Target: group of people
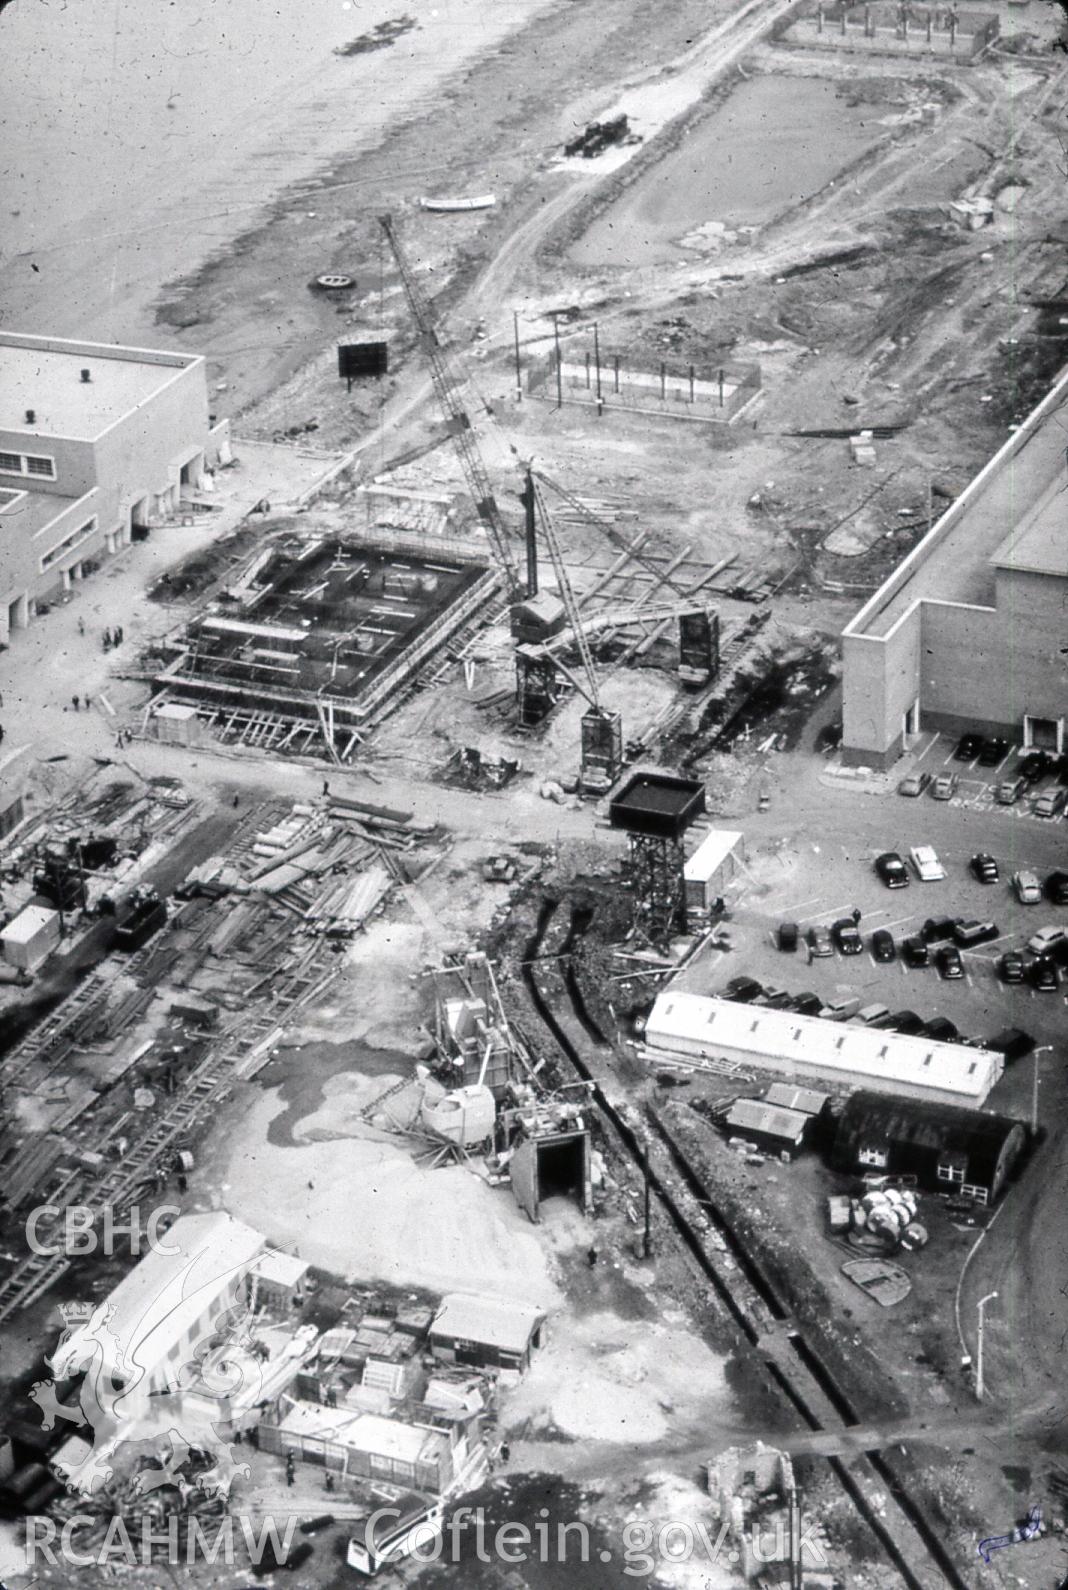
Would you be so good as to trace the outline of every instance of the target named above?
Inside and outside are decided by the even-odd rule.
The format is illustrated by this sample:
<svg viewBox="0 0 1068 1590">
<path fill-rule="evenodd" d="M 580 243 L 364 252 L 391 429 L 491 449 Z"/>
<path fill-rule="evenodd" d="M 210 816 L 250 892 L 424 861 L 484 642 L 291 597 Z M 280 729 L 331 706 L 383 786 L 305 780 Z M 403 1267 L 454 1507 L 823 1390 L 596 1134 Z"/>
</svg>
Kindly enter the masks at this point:
<svg viewBox="0 0 1068 1590">
<path fill-rule="evenodd" d="M 106 652 L 113 648 L 121 645 L 123 640 L 123 630 L 121 626 L 118 626 L 113 629 L 109 628 L 105 628 L 103 635 L 103 649 Z"/>
<path fill-rule="evenodd" d="M 91 698 L 88 696 L 79 697 L 78 693 L 72 696 L 72 703 L 73 709 L 76 713 L 83 707 L 88 711 L 91 705 Z"/>
</svg>

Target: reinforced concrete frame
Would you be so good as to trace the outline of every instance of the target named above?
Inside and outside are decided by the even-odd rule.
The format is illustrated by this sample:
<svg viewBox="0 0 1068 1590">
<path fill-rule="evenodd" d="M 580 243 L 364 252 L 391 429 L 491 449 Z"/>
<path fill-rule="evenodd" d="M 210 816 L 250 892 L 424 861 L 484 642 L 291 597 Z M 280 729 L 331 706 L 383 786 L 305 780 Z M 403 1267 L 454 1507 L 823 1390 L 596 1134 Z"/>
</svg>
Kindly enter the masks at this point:
<svg viewBox="0 0 1068 1590">
<path fill-rule="evenodd" d="M 681 839 L 659 835 L 631 833 L 629 837 L 630 868 L 637 923 L 654 943 L 664 943 L 675 934 L 686 932 L 685 869 L 685 850 Z"/>
</svg>

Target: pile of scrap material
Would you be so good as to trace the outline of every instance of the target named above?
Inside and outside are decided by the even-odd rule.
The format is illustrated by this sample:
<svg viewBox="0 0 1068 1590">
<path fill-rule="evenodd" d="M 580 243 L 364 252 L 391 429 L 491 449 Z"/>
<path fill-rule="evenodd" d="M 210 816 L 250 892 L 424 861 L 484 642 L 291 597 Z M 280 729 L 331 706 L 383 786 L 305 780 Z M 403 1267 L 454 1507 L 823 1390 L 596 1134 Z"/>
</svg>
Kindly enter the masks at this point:
<svg viewBox="0 0 1068 1590">
<path fill-rule="evenodd" d="M 888 1253 L 899 1246 L 913 1251 L 927 1245 L 928 1231 L 917 1219 L 917 1197 L 912 1189 L 889 1186 L 868 1190 L 861 1199 L 841 1195 L 828 1199 L 828 1211 L 831 1230 L 846 1236 L 853 1246 L 875 1248 Z"/>
</svg>

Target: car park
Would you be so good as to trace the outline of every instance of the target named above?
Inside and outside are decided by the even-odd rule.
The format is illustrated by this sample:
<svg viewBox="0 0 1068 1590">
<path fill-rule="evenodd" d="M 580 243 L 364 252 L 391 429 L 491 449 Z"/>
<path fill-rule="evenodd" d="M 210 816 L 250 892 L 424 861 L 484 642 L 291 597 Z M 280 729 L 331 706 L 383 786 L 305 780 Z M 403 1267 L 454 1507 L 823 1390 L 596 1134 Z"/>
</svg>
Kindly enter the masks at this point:
<svg viewBox="0 0 1068 1590">
<path fill-rule="evenodd" d="M 986 739 L 980 752 L 978 758 L 979 765 L 987 767 L 997 766 L 1009 752 L 1010 748 L 1009 743 L 1005 738 L 998 736 L 993 736 Z"/>
<path fill-rule="evenodd" d="M 1000 877 L 998 865 L 994 857 L 987 853 L 981 852 L 972 856 L 970 863 L 970 868 L 973 874 L 978 881 L 985 884 L 992 884 L 998 882 Z"/>
<path fill-rule="evenodd" d="M 1056 992 L 1059 985 L 1059 978 L 1056 965 L 1051 956 L 1038 956 L 1032 962 L 1028 970 L 1030 984 L 1038 992 Z"/>
<path fill-rule="evenodd" d="M 823 1019 L 837 1021 L 845 1021 L 857 1013 L 860 1007 L 860 1001 L 855 995 L 834 1000 L 823 1005 L 818 1013 Z"/>
<path fill-rule="evenodd" d="M 921 927 L 919 936 L 928 944 L 949 940 L 953 938 L 957 920 L 948 916 L 926 919 Z"/>
<path fill-rule="evenodd" d="M 937 968 L 940 975 L 944 980 L 955 980 L 963 977 L 964 973 L 963 963 L 959 951 L 955 945 L 944 945 L 937 951 L 935 959 Z"/>
<path fill-rule="evenodd" d="M 970 948 L 997 939 L 1000 935 L 1000 931 L 996 923 L 989 921 L 966 920 L 955 923 L 953 936 L 956 944 L 962 948 Z"/>
<path fill-rule="evenodd" d="M 921 882 L 940 881 L 947 875 L 933 847 L 926 844 L 910 848 L 910 859 Z"/>
<path fill-rule="evenodd" d="M 1003 780 L 997 786 L 995 797 L 998 804 L 1011 805 L 1019 801 L 1026 787 L 1026 781 L 1017 775 Z"/>
<path fill-rule="evenodd" d="M 1022 904 L 1028 905 L 1041 903 L 1042 897 L 1042 888 L 1037 874 L 1029 869 L 1022 869 L 1013 874 L 1012 884 L 1018 900 Z"/>
<path fill-rule="evenodd" d="M 1049 954 L 1054 946 L 1068 938 L 1068 929 L 1061 925 L 1051 925 L 1040 929 L 1031 936 L 1026 946 L 1034 955 L 1043 956 Z"/>
<path fill-rule="evenodd" d="M 829 932 L 823 927 L 814 926 L 809 928 L 807 935 L 807 942 L 811 957 L 816 958 L 821 958 L 833 955 L 833 944 Z"/>
<path fill-rule="evenodd" d="M 886 852 L 877 857 L 874 864 L 875 871 L 887 888 L 894 889 L 908 886 L 910 881 L 908 872 L 900 855 L 895 852 Z"/>
<path fill-rule="evenodd" d="M 764 991 L 762 985 L 756 980 L 748 976 L 738 976 L 730 980 L 723 991 L 722 997 L 735 1002 L 748 1003 L 760 996 Z"/>
<path fill-rule="evenodd" d="M 927 942 L 918 934 L 904 939 L 901 948 L 901 956 L 906 966 L 912 968 L 918 968 L 926 966 L 929 961 L 929 952 Z"/>
<path fill-rule="evenodd" d="M 852 918 L 841 918 L 834 923 L 832 929 L 832 937 L 840 953 L 845 956 L 857 955 L 863 952 L 863 939 L 855 923 Z"/>
<path fill-rule="evenodd" d="M 1048 875 L 1045 881 L 1045 892 L 1050 901 L 1059 905 L 1068 905 L 1068 870 L 1056 869 Z"/>
<path fill-rule="evenodd" d="M 913 1036 L 921 1033 L 924 1024 L 922 1019 L 916 1012 L 906 1009 L 893 1014 L 889 1021 L 888 1026 L 902 1035 Z"/>
<path fill-rule="evenodd" d="M 805 1015 L 817 1015 L 822 1007 L 823 1001 L 813 992 L 804 992 L 793 997 L 792 1007 L 797 1013 Z"/>
<path fill-rule="evenodd" d="M 960 1037 L 959 1029 L 949 1018 L 942 1016 L 937 1016 L 924 1023 L 923 1030 L 923 1035 L 941 1042 L 954 1042 Z"/>
<path fill-rule="evenodd" d="M 890 1014 L 888 1008 L 885 1004 L 873 1003 L 859 1009 L 856 1013 L 856 1020 L 866 1025 L 871 1025 L 881 1021 Z"/>
<path fill-rule="evenodd" d="M 1034 801 L 1032 808 L 1033 815 L 1040 818 L 1051 819 L 1057 816 L 1064 804 L 1065 792 L 1059 789 L 1050 789 L 1042 792 Z"/>
<path fill-rule="evenodd" d="M 780 951 L 792 953 L 796 951 L 799 937 L 799 930 L 797 922 L 781 922 L 777 930 L 777 945 Z"/>
<path fill-rule="evenodd" d="M 884 928 L 876 930 L 872 935 L 871 946 L 873 957 L 877 962 L 886 963 L 892 962 L 896 956 L 896 945 L 892 933 Z"/>
<path fill-rule="evenodd" d="M 982 751 L 985 743 L 984 738 L 981 734 L 970 732 L 962 736 L 955 747 L 953 755 L 956 760 L 970 762 L 976 759 Z"/>
<path fill-rule="evenodd" d="M 934 780 L 930 792 L 933 799 L 939 801 L 945 801 L 951 799 L 958 787 L 958 778 L 956 774 L 939 774 Z"/>
<path fill-rule="evenodd" d="M 1016 951 L 1009 951 L 1001 956 L 998 965 L 998 974 L 1002 981 L 1008 984 L 1018 984 L 1024 982 L 1025 972 L 1025 963 L 1023 955 Z"/>
<path fill-rule="evenodd" d="M 1034 749 L 1023 756 L 1018 765 L 1018 773 L 1027 785 L 1032 785 L 1040 781 L 1049 769 L 1054 759 L 1050 757 L 1048 753 L 1040 749 Z"/>
<path fill-rule="evenodd" d="M 898 785 L 898 793 L 903 796 L 911 798 L 919 797 L 929 785 L 931 781 L 931 774 L 927 772 L 913 772 L 902 779 Z"/>
<path fill-rule="evenodd" d="M 1010 1027 L 983 1041 L 983 1047 L 989 1051 L 1001 1053 L 1007 1064 L 1023 1058 L 1035 1049 L 1035 1039 L 1024 1030 Z"/>
</svg>

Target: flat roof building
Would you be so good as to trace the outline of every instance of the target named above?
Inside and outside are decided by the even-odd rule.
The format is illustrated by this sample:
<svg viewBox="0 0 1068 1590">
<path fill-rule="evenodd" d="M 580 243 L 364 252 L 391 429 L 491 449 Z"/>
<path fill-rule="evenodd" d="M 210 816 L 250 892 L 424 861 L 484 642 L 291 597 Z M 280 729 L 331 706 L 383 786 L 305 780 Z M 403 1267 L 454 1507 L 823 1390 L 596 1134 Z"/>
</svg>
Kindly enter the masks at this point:
<svg viewBox="0 0 1068 1590">
<path fill-rule="evenodd" d="M 522 1371 L 527 1367 L 532 1350 L 540 1346 L 546 1317 L 544 1310 L 533 1304 L 454 1292 L 444 1297 L 430 1328 L 429 1338 L 432 1351 L 440 1358 L 462 1364 Z"/>
<path fill-rule="evenodd" d="M 658 995 L 646 1023 L 645 1040 L 650 1049 L 703 1058 L 728 1059 L 795 1078 L 816 1077 L 848 1087 L 865 1087 L 880 1092 L 953 1104 L 981 1106 L 1003 1071 L 1003 1058 L 997 1053 L 838 1022 L 670 989 Z"/>
<path fill-rule="evenodd" d="M 843 758 L 848 764 L 887 768 L 920 730 L 939 730 L 954 734 L 973 729 L 1062 753 L 1068 748 L 1068 659 L 1064 653 L 1068 574 L 1068 509 L 1065 496 L 1065 438 L 1068 433 L 1068 369 L 1048 394 L 848 625 L 843 634 Z"/>
<path fill-rule="evenodd" d="M 183 496 L 197 491 L 218 450 L 219 432 L 211 432 L 204 358 L 197 356 L 0 331 L 0 644 L 29 621 L 39 603 L 60 594 L 101 560 L 127 545 L 136 531 L 162 522 L 178 510 Z"/>
</svg>

